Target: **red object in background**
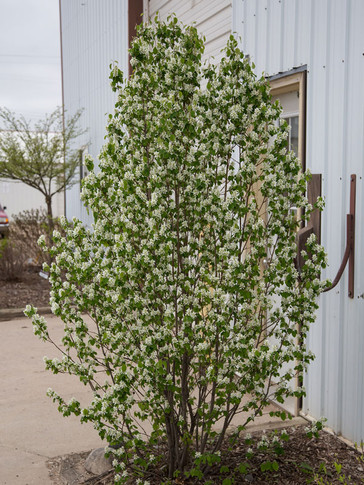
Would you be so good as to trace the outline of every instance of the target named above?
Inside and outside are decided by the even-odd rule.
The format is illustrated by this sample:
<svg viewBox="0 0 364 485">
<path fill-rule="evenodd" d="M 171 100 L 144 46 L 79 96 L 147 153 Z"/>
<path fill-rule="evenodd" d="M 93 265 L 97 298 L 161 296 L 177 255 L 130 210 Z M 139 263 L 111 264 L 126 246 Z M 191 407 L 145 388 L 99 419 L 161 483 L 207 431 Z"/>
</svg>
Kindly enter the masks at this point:
<svg viewBox="0 0 364 485">
<path fill-rule="evenodd" d="M 3 208 L 0 204 L 0 238 L 3 237 L 4 237 L 8 234 L 9 228 L 9 220 L 8 216 L 5 211 L 6 207 Z"/>
</svg>

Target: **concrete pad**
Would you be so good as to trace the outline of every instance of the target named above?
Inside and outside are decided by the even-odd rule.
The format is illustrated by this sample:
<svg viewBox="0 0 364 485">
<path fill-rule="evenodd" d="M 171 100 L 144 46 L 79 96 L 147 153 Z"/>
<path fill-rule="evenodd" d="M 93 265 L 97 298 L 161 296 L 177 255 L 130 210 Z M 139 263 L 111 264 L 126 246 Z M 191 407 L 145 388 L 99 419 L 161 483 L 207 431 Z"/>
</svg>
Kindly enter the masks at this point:
<svg viewBox="0 0 364 485">
<path fill-rule="evenodd" d="M 46 460 L 57 456 L 91 450 L 106 445 L 99 438 L 91 423 L 81 425 L 79 418 L 72 416 L 65 418 L 58 412 L 57 406 L 46 395 L 47 388 L 51 387 L 67 400 L 74 397 L 86 405 L 92 398 L 92 391 L 77 380 L 76 376 L 59 374 L 55 376 L 50 372 L 44 370 L 43 356 L 58 357 L 59 353 L 52 344 L 43 342 L 34 336 L 31 321 L 25 317 L 8 321 L 0 321 L 0 353 L 2 365 L 2 371 L 0 391 L 0 485 L 45 485 L 52 484 L 46 465 Z M 249 425 L 247 430 L 251 432 L 264 429 L 268 430 L 305 422 L 302 418 L 295 418 L 294 422 L 288 420 L 284 423 L 278 418 L 271 418 L 268 413 L 272 410 L 277 410 L 277 406 L 271 405 L 263 416 L 256 419 L 254 423 Z M 56 342 L 60 342 L 63 335 L 63 322 L 53 315 L 47 317 L 49 332 Z M 231 424 L 230 431 L 237 425 L 245 422 L 245 415 L 237 415 Z"/>
<path fill-rule="evenodd" d="M 52 345 L 41 341 L 34 336 L 30 319 L 24 318 L 15 320 L 0 322 L 0 352 L 2 363 L 2 384 L 0 388 L 0 483 L 12 485 L 39 484 L 51 484 L 45 464 L 48 458 L 69 453 L 89 450 L 102 446 L 102 442 L 91 424 L 81 424 L 78 417 L 72 416 L 65 418 L 58 412 L 57 407 L 45 393 L 50 386 L 66 399 L 75 397 L 86 404 L 92 397 L 92 391 L 77 380 L 76 376 L 56 375 L 44 370 L 43 356 L 56 357 L 58 352 Z M 48 321 L 51 334 L 58 340 L 63 336 L 63 324 L 57 317 L 49 316 Z"/>
<path fill-rule="evenodd" d="M 46 465 L 47 458 L 37 455 L 19 450 L 13 447 L 9 448 L 0 445 L 0 483 L 3 485 L 46 485 L 51 483 Z"/>
</svg>

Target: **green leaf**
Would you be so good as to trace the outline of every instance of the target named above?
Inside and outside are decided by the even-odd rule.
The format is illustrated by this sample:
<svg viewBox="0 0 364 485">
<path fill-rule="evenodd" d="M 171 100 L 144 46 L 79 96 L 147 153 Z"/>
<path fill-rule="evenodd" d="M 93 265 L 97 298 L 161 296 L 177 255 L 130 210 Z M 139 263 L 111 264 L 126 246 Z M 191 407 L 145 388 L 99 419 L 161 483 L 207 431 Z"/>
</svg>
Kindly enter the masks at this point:
<svg viewBox="0 0 364 485">
<path fill-rule="evenodd" d="M 222 485 L 232 485 L 232 480 L 229 478 L 225 478 L 222 483 Z"/>
<path fill-rule="evenodd" d="M 271 471 L 272 469 L 272 463 L 269 461 L 265 461 L 267 462 L 263 462 L 260 467 L 261 471 L 263 472 L 267 471 Z"/>
<path fill-rule="evenodd" d="M 311 465 L 307 463 L 304 462 L 299 465 L 299 466 L 301 470 L 305 473 L 313 473 L 314 470 L 313 469 Z"/>
<path fill-rule="evenodd" d="M 238 468 L 238 471 L 242 474 L 244 475 L 247 474 L 249 465 L 246 463 L 241 463 Z"/>
</svg>

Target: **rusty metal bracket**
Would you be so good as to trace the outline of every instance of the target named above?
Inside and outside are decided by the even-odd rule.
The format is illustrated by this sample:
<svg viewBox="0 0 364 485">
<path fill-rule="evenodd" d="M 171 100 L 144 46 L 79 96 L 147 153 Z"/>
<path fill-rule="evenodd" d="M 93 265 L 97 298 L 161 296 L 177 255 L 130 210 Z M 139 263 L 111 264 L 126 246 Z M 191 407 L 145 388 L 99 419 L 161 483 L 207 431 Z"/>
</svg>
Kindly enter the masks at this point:
<svg viewBox="0 0 364 485">
<path fill-rule="evenodd" d="M 356 175 L 352 173 L 350 184 L 350 212 L 347 216 L 347 224 L 346 247 L 343 259 L 337 274 L 330 287 L 325 288 L 323 292 L 333 289 L 339 282 L 347 264 L 349 261 L 348 288 L 348 295 L 350 298 L 354 298 L 354 280 L 355 246 L 355 222 L 356 200 Z"/>
</svg>

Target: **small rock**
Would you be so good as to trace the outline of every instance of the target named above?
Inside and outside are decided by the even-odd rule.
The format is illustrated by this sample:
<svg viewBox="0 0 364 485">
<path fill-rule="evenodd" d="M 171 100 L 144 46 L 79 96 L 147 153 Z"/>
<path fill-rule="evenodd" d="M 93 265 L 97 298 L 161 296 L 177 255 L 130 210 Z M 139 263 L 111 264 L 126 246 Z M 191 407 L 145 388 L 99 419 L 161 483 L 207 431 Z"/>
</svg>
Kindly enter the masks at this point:
<svg viewBox="0 0 364 485">
<path fill-rule="evenodd" d="M 112 469 L 112 461 L 111 457 L 107 458 L 105 456 L 105 448 L 99 448 L 92 451 L 88 456 L 85 462 L 85 468 L 87 471 L 96 475 L 100 475 Z"/>
<path fill-rule="evenodd" d="M 254 478 L 252 474 L 249 474 L 245 476 L 245 480 L 248 482 L 253 482 L 254 480 Z"/>
</svg>

